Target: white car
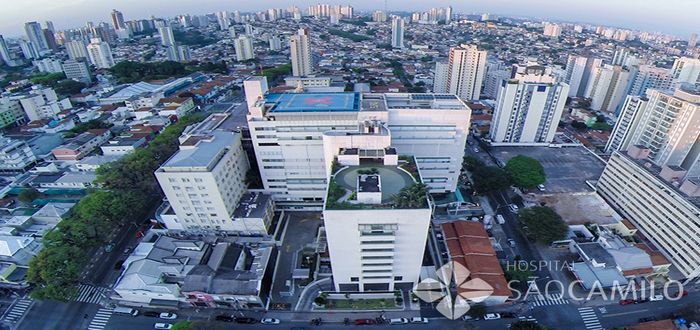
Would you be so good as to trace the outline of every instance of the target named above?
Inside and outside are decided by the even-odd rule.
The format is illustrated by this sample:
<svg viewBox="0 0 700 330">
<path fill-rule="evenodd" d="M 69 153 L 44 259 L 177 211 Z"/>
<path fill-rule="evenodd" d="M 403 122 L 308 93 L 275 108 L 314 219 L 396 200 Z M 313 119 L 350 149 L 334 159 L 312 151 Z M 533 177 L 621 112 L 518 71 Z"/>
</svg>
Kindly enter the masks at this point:
<svg viewBox="0 0 700 330">
<path fill-rule="evenodd" d="M 428 319 L 423 317 L 413 317 L 410 319 L 410 323 L 419 324 L 426 324 L 428 323 Z"/>
<path fill-rule="evenodd" d="M 485 321 L 486 320 L 494 320 L 502 318 L 500 317 L 502 316 L 498 313 L 489 313 L 484 316 Z"/>
<path fill-rule="evenodd" d="M 663 300 L 663 295 L 655 295 L 650 297 L 649 296 L 648 301 L 659 301 Z"/>
<path fill-rule="evenodd" d="M 538 190 L 542 192 L 546 191 L 545 190 L 545 186 L 542 184 L 538 184 L 540 185 L 537 185 Z"/>
<path fill-rule="evenodd" d="M 401 325 L 409 323 L 408 319 L 404 318 L 394 318 L 389 320 L 389 324 L 394 325 Z"/>
<path fill-rule="evenodd" d="M 508 239 L 507 241 L 509 246 L 511 247 L 515 247 L 516 245 L 515 241 L 512 239 Z"/>
<path fill-rule="evenodd" d="M 166 329 L 171 329 L 173 325 L 168 323 L 155 323 L 154 326 L 155 329 L 163 329 L 168 330 Z"/>
<path fill-rule="evenodd" d="M 177 318 L 177 314 L 170 313 L 164 312 L 165 313 L 160 313 L 159 318 L 163 319 L 167 319 L 172 320 Z"/>
<path fill-rule="evenodd" d="M 280 320 L 279 319 L 269 318 L 263 318 L 261 321 L 262 324 L 271 324 L 273 325 L 280 324 Z"/>
<path fill-rule="evenodd" d="M 513 204 L 509 204 L 508 206 L 510 211 L 516 213 L 517 213 L 519 209 L 517 205 Z"/>
</svg>

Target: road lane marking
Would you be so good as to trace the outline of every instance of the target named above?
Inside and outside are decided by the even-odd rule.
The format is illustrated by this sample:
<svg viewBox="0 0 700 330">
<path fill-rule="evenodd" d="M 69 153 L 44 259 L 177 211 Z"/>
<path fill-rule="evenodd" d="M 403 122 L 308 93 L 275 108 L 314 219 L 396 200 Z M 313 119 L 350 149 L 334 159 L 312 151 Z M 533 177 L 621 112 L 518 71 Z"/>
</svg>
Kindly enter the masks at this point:
<svg viewBox="0 0 700 330">
<path fill-rule="evenodd" d="M 603 317 L 621 316 L 622 315 L 632 314 L 641 312 L 645 312 L 649 311 L 648 309 L 644 309 L 644 310 L 633 311 L 624 313 L 610 314 L 602 316 Z"/>
</svg>

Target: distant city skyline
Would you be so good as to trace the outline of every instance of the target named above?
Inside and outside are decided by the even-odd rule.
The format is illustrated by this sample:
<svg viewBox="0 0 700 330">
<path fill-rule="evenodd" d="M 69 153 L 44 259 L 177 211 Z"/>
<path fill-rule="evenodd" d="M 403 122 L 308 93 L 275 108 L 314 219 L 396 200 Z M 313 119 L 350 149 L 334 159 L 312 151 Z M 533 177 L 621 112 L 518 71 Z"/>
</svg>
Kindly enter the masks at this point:
<svg viewBox="0 0 700 330">
<path fill-rule="evenodd" d="M 453 13 L 492 13 L 497 15 L 529 17 L 560 21 L 567 21 L 646 31 L 654 31 L 678 36 L 686 39 L 693 33 L 700 33 L 700 23 L 697 19 L 700 14 L 700 8 L 691 0 L 671 0 L 663 2 L 648 0 L 621 0 L 615 1 L 593 0 L 570 0 L 566 1 L 548 0 L 524 1 L 507 0 L 475 1 L 465 4 L 459 1 L 436 0 L 429 3 L 413 0 L 404 1 L 388 0 L 388 11 L 424 12 L 431 8 L 453 6 Z M 181 0 L 155 0 L 146 2 L 134 0 L 125 0 L 118 2 L 99 2 L 84 0 L 32 0 L 30 1 L 13 1 L 9 4 L 2 4 L 0 15 L 0 34 L 12 38 L 24 36 L 23 23 L 35 21 L 43 24 L 44 21 L 53 21 L 57 30 L 71 29 L 84 26 L 87 21 L 111 23 L 110 13 L 115 9 L 123 13 L 125 21 L 147 18 L 151 15 L 164 18 L 187 14 L 200 15 L 222 11 L 234 11 L 249 12 L 264 11 L 269 8 L 286 8 L 297 5 L 301 11 L 311 5 L 321 3 L 349 5 L 354 7 L 356 11 L 369 10 L 384 10 L 384 3 L 365 0 L 347 1 L 292 1 L 270 0 L 259 2 L 235 4 L 230 1 L 214 0 L 203 2 L 196 2 Z"/>
</svg>

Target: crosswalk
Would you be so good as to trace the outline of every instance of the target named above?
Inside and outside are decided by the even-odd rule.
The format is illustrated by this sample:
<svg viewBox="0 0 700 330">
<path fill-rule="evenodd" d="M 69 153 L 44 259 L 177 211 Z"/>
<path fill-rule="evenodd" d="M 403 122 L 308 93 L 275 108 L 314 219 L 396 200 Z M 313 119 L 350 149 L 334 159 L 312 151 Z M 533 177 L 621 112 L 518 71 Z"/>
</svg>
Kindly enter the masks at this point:
<svg viewBox="0 0 700 330">
<path fill-rule="evenodd" d="M 556 294 L 552 294 L 536 295 L 532 296 L 533 301 L 532 299 L 531 303 L 533 307 L 551 305 L 557 305 L 568 304 L 568 300 L 564 299 L 561 293 Z"/>
<path fill-rule="evenodd" d="M 79 291 L 79 296 L 73 301 L 76 301 L 95 304 L 99 304 L 103 297 L 103 293 L 107 290 L 107 288 L 81 284 L 80 283 L 78 287 Z"/>
<path fill-rule="evenodd" d="M 27 311 L 32 305 L 34 301 L 30 299 L 18 299 L 8 310 L 3 316 L 3 321 L 14 323 L 18 321 Z"/>
<path fill-rule="evenodd" d="M 93 318 L 87 329 L 90 330 L 100 330 L 104 329 L 110 318 L 114 309 L 108 308 L 100 308 L 97 312 Z"/>
<path fill-rule="evenodd" d="M 603 329 L 597 317 L 594 309 L 590 307 L 584 307 L 580 308 L 577 308 L 583 320 L 585 326 L 587 330 L 601 330 Z"/>
</svg>

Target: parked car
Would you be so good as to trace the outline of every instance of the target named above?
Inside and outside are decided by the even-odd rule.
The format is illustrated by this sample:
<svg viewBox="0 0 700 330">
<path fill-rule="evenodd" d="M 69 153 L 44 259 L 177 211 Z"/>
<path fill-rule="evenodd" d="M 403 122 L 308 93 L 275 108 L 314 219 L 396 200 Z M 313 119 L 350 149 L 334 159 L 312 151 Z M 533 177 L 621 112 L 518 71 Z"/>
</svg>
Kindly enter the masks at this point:
<svg viewBox="0 0 700 330">
<path fill-rule="evenodd" d="M 123 252 L 124 255 L 128 255 L 132 252 L 133 248 L 131 247 L 127 247 Z"/>
<path fill-rule="evenodd" d="M 177 318 L 177 314 L 170 313 L 166 312 L 162 313 L 160 313 L 159 318 L 164 319 L 171 319 L 169 320 L 175 319 Z"/>
<path fill-rule="evenodd" d="M 215 321 L 229 322 L 233 322 L 234 320 L 234 318 L 229 316 L 223 315 L 219 315 L 215 317 Z"/>
<path fill-rule="evenodd" d="M 410 319 L 410 323 L 419 324 L 419 323 L 426 324 L 428 323 L 428 319 L 423 317 L 413 317 Z"/>
<path fill-rule="evenodd" d="M 652 296 L 648 298 L 647 297 L 648 301 L 659 301 L 663 300 L 663 295 L 653 295 L 655 296 Z"/>
<path fill-rule="evenodd" d="M 502 318 L 515 318 L 519 316 L 515 313 L 511 312 L 504 312 L 506 313 L 501 313 Z"/>
<path fill-rule="evenodd" d="M 546 191 L 545 190 L 545 186 L 542 184 L 538 184 L 540 185 L 537 185 L 538 190 L 542 192 Z"/>
<path fill-rule="evenodd" d="M 173 325 L 168 323 L 155 323 L 154 326 L 155 329 L 163 329 L 168 330 L 166 329 L 171 329 Z"/>
<path fill-rule="evenodd" d="M 690 293 L 687 291 L 684 291 L 676 293 L 676 297 L 682 296 L 686 296 Z"/>
<path fill-rule="evenodd" d="M 356 325 L 374 325 L 375 323 L 375 321 L 371 319 L 357 319 L 352 322 Z"/>
<path fill-rule="evenodd" d="M 109 253 L 110 252 L 114 249 L 115 245 L 114 243 L 112 243 L 108 244 L 105 248 L 105 252 Z"/>
<path fill-rule="evenodd" d="M 122 266 L 125 260 L 120 260 L 115 263 L 114 269 L 117 270 L 121 269 Z"/>
<path fill-rule="evenodd" d="M 257 323 L 257 320 L 253 318 L 245 317 L 238 317 L 234 318 L 234 320 L 236 323 L 243 324 L 252 324 Z"/>
<path fill-rule="evenodd" d="M 489 313 L 484 316 L 484 320 L 494 320 L 502 318 L 500 317 L 502 316 L 498 313 Z"/>
<path fill-rule="evenodd" d="M 389 320 L 389 324 L 394 325 L 400 325 L 407 324 L 409 323 L 408 319 L 404 318 L 393 318 Z"/>
<path fill-rule="evenodd" d="M 462 320 L 465 321 L 478 321 L 479 319 L 480 318 L 475 318 L 469 315 L 464 315 L 463 317 L 462 315 Z"/>
<path fill-rule="evenodd" d="M 511 212 L 516 213 L 517 213 L 519 209 L 517 205 L 513 204 L 509 204 L 508 207 Z"/>
<path fill-rule="evenodd" d="M 146 311 L 148 312 L 144 312 L 143 315 L 147 317 L 159 317 L 160 313 L 151 311 Z"/>
<path fill-rule="evenodd" d="M 648 322 L 657 321 L 657 318 L 655 317 L 644 317 L 639 319 L 639 323 L 643 323 Z"/>
<path fill-rule="evenodd" d="M 515 241 L 512 239 L 508 239 L 507 241 L 509 246 L 511 247 L 515 247 L 516 245 Z"/>
<path fill-rule="evenodd" d="M 269 318 L 263 318 L 261 321 L 262 324 L 279 324 L 280 322 L 280 320 L 279 319 Z"/>
<path fill-rule="evenodd" d="M 620 305 L 627 305 L 634 304 L 634 300 L 632 299 L 626 299 L 624 300 L 620 300 Z"/>
</svg>

